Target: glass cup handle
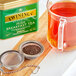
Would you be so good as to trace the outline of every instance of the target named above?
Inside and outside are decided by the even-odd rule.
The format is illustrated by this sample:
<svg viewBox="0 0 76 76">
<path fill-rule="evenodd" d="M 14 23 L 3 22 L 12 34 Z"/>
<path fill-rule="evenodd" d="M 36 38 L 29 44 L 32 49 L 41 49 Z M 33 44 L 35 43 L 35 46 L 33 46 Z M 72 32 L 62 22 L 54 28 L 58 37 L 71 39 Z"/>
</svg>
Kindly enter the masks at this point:
<svg viewBox="0 0 76 76">
<path fill-rule="evenodd" d="M 64 29 L 66 21 L 66 19 L 62 19 L 61 17 L 58 29 L 58 49 L 63 51 L 63 47 L 64 43 L 63 44 L 64 33 Z"/>
</svg>

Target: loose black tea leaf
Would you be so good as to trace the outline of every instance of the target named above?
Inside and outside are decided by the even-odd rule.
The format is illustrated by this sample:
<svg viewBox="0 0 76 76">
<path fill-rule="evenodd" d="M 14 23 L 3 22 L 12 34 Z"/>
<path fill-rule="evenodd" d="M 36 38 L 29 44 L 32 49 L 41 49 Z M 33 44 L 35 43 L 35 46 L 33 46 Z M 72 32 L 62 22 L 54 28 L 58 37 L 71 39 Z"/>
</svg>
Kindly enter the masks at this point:
<svg viewBox="0 0 76 76">
<path fill-rule="evenodd" d="M 33 55 L 38 54 L 41 50 L 40 46 L 34 45 L 27 45 L 29 46 L 25 46 L 23 49 L 23 52 L 29 55 Z"/>
</svg>

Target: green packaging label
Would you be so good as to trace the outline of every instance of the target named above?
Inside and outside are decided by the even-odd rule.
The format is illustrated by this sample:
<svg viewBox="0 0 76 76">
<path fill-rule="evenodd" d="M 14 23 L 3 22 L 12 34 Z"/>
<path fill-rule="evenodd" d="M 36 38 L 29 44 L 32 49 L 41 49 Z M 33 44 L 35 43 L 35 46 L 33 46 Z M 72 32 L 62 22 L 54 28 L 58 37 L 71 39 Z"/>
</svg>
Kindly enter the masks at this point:
<svg viewBox="0 0 76 76">
<path fill-rule="evenodd" d="M 38 30 L 38 2 L 30 5 L 20 7 L 7 10 L 1 10 L 0 13 L 0 18 L 1 16 L 0 21 L 0 38 L 3 39 L 4 39 L 16 36 L 28 33 L 33 32 Z"/>
<path fill-rule="evenodd" d="M 1 29 L 1 18 L 2 20 L 1 15 L 1 10 L 0 12 L 0 39 L 1 37 L 1 32 L 2 34 Z"/>
</svg>

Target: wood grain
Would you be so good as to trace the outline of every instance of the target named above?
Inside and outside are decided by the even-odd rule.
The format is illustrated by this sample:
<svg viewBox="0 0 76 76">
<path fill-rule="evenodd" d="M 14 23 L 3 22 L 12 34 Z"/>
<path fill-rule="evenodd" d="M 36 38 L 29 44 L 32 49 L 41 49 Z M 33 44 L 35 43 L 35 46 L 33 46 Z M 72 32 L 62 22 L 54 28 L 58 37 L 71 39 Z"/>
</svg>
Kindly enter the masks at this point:
<svg viewBox="0 0 76 76">
<path fill-rule="evenodd" d="M 39 22 L 39 31 L 32 33 L 24 35 L 24 36 L 13 49 L 16 50 L 18 50 L 18 48 L 22 42 L 29 40 L 36 40 L 42 43 L 45 48 L 44 53 L 39 57 L 33 60 L 27 60 L 25 59 L 24 63 L 20 66 L 21 67 L 17 69 L 19 69 L 27 65 L 39 65 L 40 63 L 45 57 L 51 49 L 51 48 L 48 42 L 47 41 L 47 34 L 48 20 L 47 16 L 48 17 L 47 15 L 47 11 L 40 17 Z M 11 74 L 5 74 L 5 76 L 30 76 L 31 72 L 32 73 L 31 69 L 35 70 L 34 69 L 36 68 L 29 68 L 31 67 L 27 68 L 19 72 Z M 4 68 L 5 71 L 9 71 L 8 70 Z M 14 59 L 13 58 L 13 60 L 14 60 Z"/>
</svg>

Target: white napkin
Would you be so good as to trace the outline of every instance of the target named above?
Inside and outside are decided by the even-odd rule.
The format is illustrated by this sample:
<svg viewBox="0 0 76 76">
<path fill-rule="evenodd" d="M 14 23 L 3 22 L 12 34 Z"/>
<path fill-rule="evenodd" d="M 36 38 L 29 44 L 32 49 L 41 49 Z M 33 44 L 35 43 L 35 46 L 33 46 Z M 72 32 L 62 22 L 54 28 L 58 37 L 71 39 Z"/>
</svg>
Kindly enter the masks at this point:
<svg viewBox="0 0 76 76">
<path fill-rule="evenodd" d="M 68 69 L 62 76 L 76 76 L 76 59 L 73 63 Z"/>
</svg>

